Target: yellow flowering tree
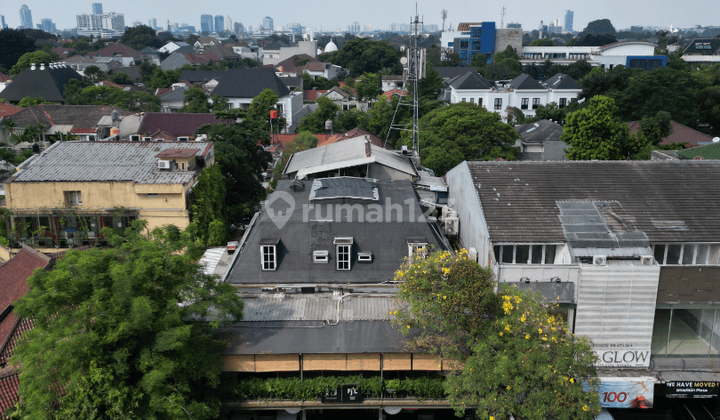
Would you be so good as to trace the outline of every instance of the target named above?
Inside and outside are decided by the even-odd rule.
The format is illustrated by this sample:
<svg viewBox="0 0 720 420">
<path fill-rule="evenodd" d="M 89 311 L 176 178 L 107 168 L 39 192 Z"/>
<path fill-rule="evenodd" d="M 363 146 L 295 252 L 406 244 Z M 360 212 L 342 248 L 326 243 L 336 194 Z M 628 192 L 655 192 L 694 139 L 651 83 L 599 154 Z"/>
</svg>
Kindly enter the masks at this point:
<svg viewBox="0 0 720 420">
<path fill-rule="evenodd" d="M 395 276 L 400 283 L 397 303 L 396 326 L 410 337 L 412 345 L 458 362 L 447 374 L 445 389 L 449 402 L 459 416 L 467 410 L 473 410 L 478 419 L 505 420 L 512 415 L 516 418 L 544 420 L 549 419 L 593 419 L 599 412 L 598 381 L 595 366 L 596 358 L 588 339 L 568 333 L 564 320 L 551 314 L 552 305 L 545 302 L 539 293 L 529 294 L 512 287 L 504 287 L 495 294 L 491 270 L 482 268 L 462 251 L 454 256 L 446 252 L 430 254 L 426 259 L 405 262 Z"/>
</svg>

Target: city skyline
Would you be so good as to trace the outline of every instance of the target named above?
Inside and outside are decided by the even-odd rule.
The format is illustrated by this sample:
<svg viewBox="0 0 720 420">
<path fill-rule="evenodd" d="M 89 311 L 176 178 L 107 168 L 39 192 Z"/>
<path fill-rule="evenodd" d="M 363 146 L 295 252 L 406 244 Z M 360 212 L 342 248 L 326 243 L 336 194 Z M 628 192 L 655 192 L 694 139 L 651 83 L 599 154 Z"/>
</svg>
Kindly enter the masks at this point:
<svg viewBox="0 0 720 420">
<path fill-rule="evenodd" d="M 161 22 L 185 23 L 199 28 L 201 14 L 230 16 L 234 22 L 242 23 L 246 27 L 260 27 L 266 16 L 272 17 L 276 30 L 294 22 L 328 32 L 338 29 L 345 31 L 354 22 L 380 30 L 386 30 L 392 23 L 408 23 L 415 10 L 415 2 L 382 2 L 378 0 L 368 0 L 352 11 L 341 5 L 332 4 L 318 8 L 298 7 L 297 3 L 284 0 L 275 3 L 270 11 L 264 3 L 241 8 L 228 1 L 213 2 L 206 10 L 198 10 L 194 3 L 184 0 L 176 1 L 171 9 L 160 3 L 149 3 L 136 0 L 128 0 L 120 4 L 112 5 L 116 12 L 125 14 L 127 22 L 139 21 L 144 22 L 154 18 Z M 707 0 L 689 0 L 681 10 L 693 12 L 682 14 L 677 11 L 676 3 L 665 0 L 653 1 L 645 0 L 629 3 L 616 0 L 571 2 L 567 1 L 550 0 L 541 4 L 524 4 L 520 6 L 506 6 L 505 23 L 515 22 L 521 24 L 524 30 L 537 29 L 541 20 L 547 23 L 559 18 L 562 23 L 567 9 L 574 10 L 574 31 L 582 30 L 590 21 L 608 18 L 617 29 L 626 29 L 631 26 L 674 27 L 712 26 L 720 23 L 720 4 Z M 89 12 L 93 2 L 66 2 L 61 5 L 55 1 L 45 0 L 5 0 L 0 8 L 0 14 L 4 15 L 6 23 L 11 29 L 20 26 L 20 7 L 25 3 L 35 15 L 34 20 L 46 18 L 52 19 L 58 29 L 70 29 L 76 26 L 76 15 Z M 463 21 L 494 21 L 500 24 L 503 1 L 493 0 L 480 7 L 466 0 L 448 0 L 442 3 L 419 0 L 416 5 L 426 24 L 442 25 L 441 10 L 448 9 L 446 27 L 454 26 Z M 376 10 L 384 10 L 381 15 Z"/>
</svg>

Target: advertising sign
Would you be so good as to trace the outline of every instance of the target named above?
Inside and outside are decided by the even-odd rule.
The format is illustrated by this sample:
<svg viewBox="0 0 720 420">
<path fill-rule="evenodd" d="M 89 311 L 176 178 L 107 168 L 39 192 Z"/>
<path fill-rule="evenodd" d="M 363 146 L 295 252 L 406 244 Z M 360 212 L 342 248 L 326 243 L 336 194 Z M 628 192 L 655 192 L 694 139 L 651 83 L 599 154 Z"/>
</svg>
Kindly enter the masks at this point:
<svg viewBox="0 0 720 420">
<path fill-rule="evenodd" d="M 593 349 L 599 358 L 597 366 L 602 367 L 647 367 L 650 360 L 650 350 L 649 345 L 639 345 L 636 343 L 620 343 L 616 344 L 593 344 Z"/>
<path fill-rule="evenodd" d="M 665 387 L 666 391 L 665 396 L 667 398 L 692 399 L 712 399 L 720 397 L 720 383 L 709 381 L 675 381 L 673 382 L 666 382 Z"/>
<path fill-rule="evenodd" d="M 612 377 L 600 377 L 600 389 L 599 394 L 601 407 L 614 408 L 652 408 L 654 397 L 654 389 L 655 379 L 652 377 L 634 377 L 630 378 Z"/>
<path fill-rule="evenodd" d="M 357 388 L 357 384 L 345 384 L 325 394 L 320 400 L 324 403 L 360 403 L 364 401 L 364 396 Z"/>
</svg>

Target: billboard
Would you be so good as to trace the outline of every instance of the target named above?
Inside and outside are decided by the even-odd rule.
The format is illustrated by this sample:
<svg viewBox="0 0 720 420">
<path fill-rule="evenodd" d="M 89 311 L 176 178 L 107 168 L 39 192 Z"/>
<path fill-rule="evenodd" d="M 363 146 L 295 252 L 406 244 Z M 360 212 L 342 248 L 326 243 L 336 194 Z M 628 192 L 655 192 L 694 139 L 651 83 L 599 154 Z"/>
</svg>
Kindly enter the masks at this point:
<svg viewBox="0 0 720 420">
<path fill-rule="evenodd" d="M 655 378 L 651 377 L 600 377 L 600 389 L 599 394 L 601 407 L 610 408 L 635 408 L 644 409 L 653 407 Z"/>
</svg>

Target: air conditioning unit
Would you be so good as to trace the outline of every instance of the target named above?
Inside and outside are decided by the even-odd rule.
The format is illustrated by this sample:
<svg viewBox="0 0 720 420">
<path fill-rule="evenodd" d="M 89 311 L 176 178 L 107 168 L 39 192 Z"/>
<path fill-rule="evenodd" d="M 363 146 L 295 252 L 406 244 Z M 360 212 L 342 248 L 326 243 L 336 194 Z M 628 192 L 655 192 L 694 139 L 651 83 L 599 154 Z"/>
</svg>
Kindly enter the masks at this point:
<svg viewBox="0 0 720 420">
<path fill-rule="evenodd" d="M 159 160 L 158 163 L 158 168 L 161 169 L 171 169 L 171 162 L 169 161 L 163 160 Z"/>
<path fill-rule="evenodd" d="M 459 231 L 459 218 L 455 217 L 447 217 L 445 220 L 445 234 L 448 235 L 457 235 Z"/>
<path fill-rule="evenodd" d="M 649 266 L 653 265 L 654 259 L 654 257 L 650 255 L 645 255 L 640 257 L 640 261 L 641 265 L 645 266 Z"/>
<path fill-rule="evenodd" d="M 597 255 L 593 256 L 593 265 L 598 266 L 606 266 L 607 264 L 607 257 L 604 255 Z"/>
<path fill-rule="evenodd" d="M 468 256 L 470 260 L 477 262 L 478 258 L 478 252 L 476 248 L 475 247 L 471 247 L 469 248 L 468 249 Z"/>
</svg>

